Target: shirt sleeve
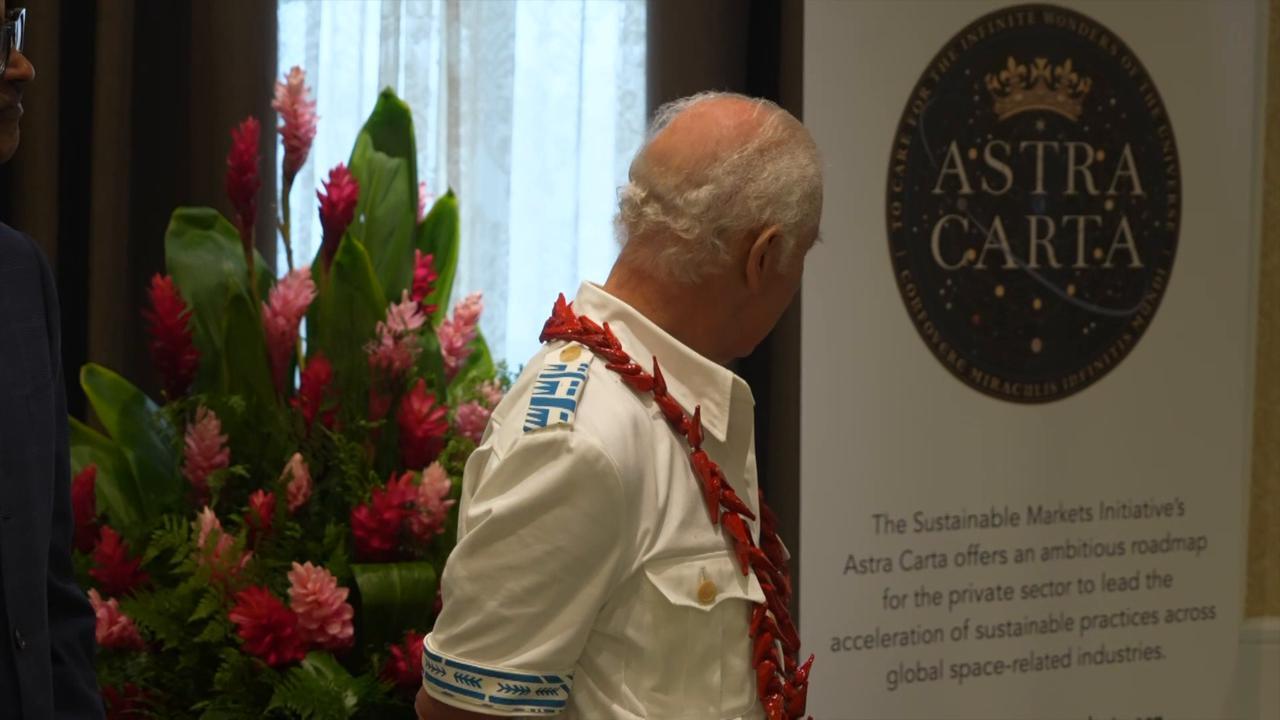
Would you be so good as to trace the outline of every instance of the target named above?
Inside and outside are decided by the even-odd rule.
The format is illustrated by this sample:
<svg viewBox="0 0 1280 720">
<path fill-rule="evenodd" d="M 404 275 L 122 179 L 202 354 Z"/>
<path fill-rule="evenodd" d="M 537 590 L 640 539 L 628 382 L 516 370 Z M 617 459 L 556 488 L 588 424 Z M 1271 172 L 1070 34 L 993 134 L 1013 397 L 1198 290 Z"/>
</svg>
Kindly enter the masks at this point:
<svg viewBox="0 0 1280 720">
<path fill-rule="evenodd" d="M 547 429 L 520 436 L 505 456 L 480 460 L 478 485 L 461 510 L 459 541 L 446 565 L 442 582 L 444 605 L 433 632 L 424 642 L 424 687 L 436 700 L 477 712 L 495 715 L 553 714 L 565 709 L 573 680 L 572 673 L 598 613 L 621 576 L 632 535 L 624 521 L 622 481 L 614 463 L 598 441 L 573 427 Z"/>
</svg>

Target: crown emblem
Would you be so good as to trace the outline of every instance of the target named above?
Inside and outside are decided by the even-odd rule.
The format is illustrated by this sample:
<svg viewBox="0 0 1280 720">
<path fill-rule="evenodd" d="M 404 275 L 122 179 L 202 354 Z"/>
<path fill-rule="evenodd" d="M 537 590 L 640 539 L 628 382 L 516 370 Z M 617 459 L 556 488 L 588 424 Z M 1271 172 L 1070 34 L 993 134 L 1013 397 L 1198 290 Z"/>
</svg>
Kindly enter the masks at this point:
<svg viewBox="0 0 1280 720">
<path fill-rule="evenodd" d="M 1036 58 L 1031 65 L 1021 64 L 1010 56 L 1005 67 L 997 73 L 987 74 L 985 78 L 987 88 L 993 100 L 993 108 L 1000 121 L 1022 112 L 1036 110 L 1048 110 L 1076 122 L 1082 113 L 1084 100 L 1091 88 L 1091 79 L 1078 74 L 1074 69 L 1070 57 L 1061 65 L 1051 66 L 1046 58 Z"/>
</svg>

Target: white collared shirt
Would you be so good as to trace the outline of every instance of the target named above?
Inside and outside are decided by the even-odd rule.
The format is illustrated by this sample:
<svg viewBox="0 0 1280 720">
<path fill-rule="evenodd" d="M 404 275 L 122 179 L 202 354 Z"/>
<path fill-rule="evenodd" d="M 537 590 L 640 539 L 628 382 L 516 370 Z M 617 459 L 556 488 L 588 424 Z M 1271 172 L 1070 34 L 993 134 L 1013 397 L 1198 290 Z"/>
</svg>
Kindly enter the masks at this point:
<svg viewBox="0 0 1280 720">
<path fill-rule="evenodd" d="M 464 476 L 456 546 L 442 575 L 444 610 L 424 644 L 424 687 L 437 700 L 476 712 L 510 716 L 563 713 L 564 717 L 585 719 L 732 720 L 764 717 L 756 695 L 748 628 L 752 605 L 765 599 L 754 573 L 743 576 L 720 526 L 712 526 L 683 438 L 673 433 L 650 394 L 636 393 L 581 346 L 552 342 L 534 357 L 495 411 L 482 444 L 470 458 Z M 575 312 L 609 325 L 627 352 L 647 369 L 657 356 L 670 394 L 690 413 L 700 404 L 707 452 L 719 464 L 739 497 L 758 515 L 752 396 L 747 384 L 729 370 L 698 355 L 600 287 L 584 283 L 573 306 Z M 753 537 L 759 538 L 757 523 L 748 523 Z"/>
</svg>

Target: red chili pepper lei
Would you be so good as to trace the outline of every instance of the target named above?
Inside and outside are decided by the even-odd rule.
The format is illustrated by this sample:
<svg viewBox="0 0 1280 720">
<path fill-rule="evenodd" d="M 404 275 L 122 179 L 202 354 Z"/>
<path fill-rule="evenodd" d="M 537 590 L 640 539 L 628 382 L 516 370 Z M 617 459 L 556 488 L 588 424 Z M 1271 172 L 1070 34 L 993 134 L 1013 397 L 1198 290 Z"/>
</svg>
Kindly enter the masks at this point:
<svg viewBox="0 0 1280 720">
<path fill-rule="evenodd" d="M 797 720 L 804 717 L 809 675 L 814 659 L 812 655 L 798 667 L 799 636 L 786 608 L 791 596 L 791 581 L 783 547 L 776 534 L 777 518 L 759 495 L 760 533 L 759 548 L 752 540 L 745 521 L 757 518 L 731 488 L 721 470 L 702 449 L 703 431 L 700 406 L 690 417 L 669 393 L 656 357 L 652 359 L 653 374 L 649 374 L 628 355 L 606 322 L 603 327 L 587 317 L 576 314 L 563 295 L 559 296 L 539 338 L 542 343 L 554 340 L 580 343 L 607 361 L 605 365 L 637 393 L 649 393 L 675 432 L 684 437 L 689 445 L 691 464 L 700 484 L 712 524 L 723 524 L 744 574 L 754 571 L 767 600 L 755 606 L 750 625 L 758 692 L 768 720 Z M 783 651 L 781 667 L 776 646 L 780 644 Z"/>
</svg>

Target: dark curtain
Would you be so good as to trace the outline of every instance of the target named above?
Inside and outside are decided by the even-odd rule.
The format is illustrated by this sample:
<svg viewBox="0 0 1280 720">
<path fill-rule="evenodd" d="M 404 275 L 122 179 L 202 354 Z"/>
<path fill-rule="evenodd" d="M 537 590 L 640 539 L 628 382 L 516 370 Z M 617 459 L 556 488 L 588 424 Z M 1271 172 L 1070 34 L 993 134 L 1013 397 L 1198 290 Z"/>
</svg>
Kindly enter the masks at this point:
<svg viewBox="0 0 1280 720">
<path fill-rule="evenodd" d="M 800 0 L 648 0 L 648 104 L 651 112 L 663 103 L 704 90 L 733 91 L 772 100 L 802 120 L 803 4 Z M 756 450 L 761 485 L 770 504 L 779 515 L 779 533 L 797 561 L 792 561 L 797 590 L 792 613 L 798 612 L 799 548 L 799 481 L 800 301 L 799 296 L 761 347 L 733 368 L 751 385 L 756 402 Z"/>
<path fill-rule="evenodd" d="M 89 360 L 112 368 L 156 396 L 158 387 L 147 354 L 141 311 L 150 277 L 164 268 L 163 237 L 172 210 L 179 205 L 208 205 L 230 212 L 222 187 L 230 128 L 250 113 L 262 122 L 263 188 L 259 198 L 258 245 L 269 261 L 274 257 L 273 198 L 275 154 L 274 116 L 269 106 L 276 61 L 276 3 L 263 0 L 111 0 L 28 0 L 28 55 L 36 68 L 36 80 L 25 92 L 22 144 L 13 162 L 0 168 L 0 218 L 40 241 L 57 272 L 62 305 L 63 361 L 67 370 L 69 410 L 84 418 L 85 404 L 76 379 L 76 370 Z"/>
</svg>

